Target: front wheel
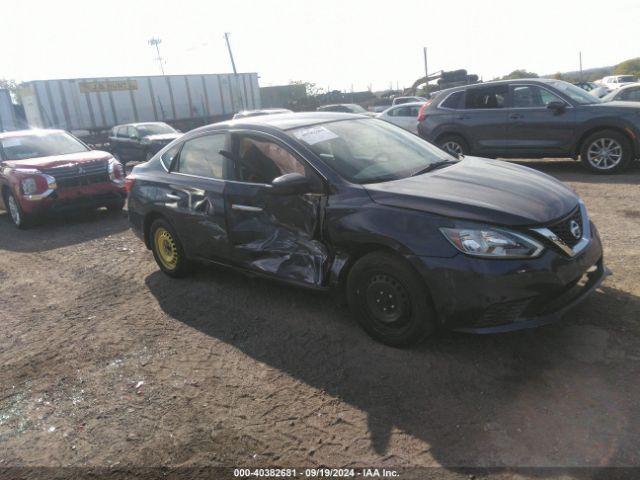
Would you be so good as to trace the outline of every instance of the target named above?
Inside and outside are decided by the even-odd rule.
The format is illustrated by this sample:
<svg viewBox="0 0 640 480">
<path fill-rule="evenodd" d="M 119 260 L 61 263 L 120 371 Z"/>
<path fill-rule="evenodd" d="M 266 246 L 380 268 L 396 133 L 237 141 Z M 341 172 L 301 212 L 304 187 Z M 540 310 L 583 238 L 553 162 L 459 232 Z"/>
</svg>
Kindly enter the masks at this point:
<svg viewBox="0 0 640 480">
<path fill-rule="evenodd" d="M 438 140 L 438 146 L 443 150 L 456 158 L 460 158 L 460 157 L 469 153 L 469 147 L 466 141 L 461 137 L 457 135 L 446 135 Z"/>
<path fill-rule="evenodd" d="M 364 330 L 373 338 L 387 345 L 398 347 L 406 346 L 418 343 L 435 331 L 436 322 L 435 314 L 423 281 L 418 275 L 404 260 L 386 252 L 373 252 L 359 259 L 352 268 L 347 279 L 347 299 L 351 310 Z"/>
<path fill-rule="evenodd" d="M 150 234 L 152 250 L 155 260 L 162 271 L 171 277 L 178 278 L 186 276 L 189 272 L 190 268 L 190 263 L 186 257 L 183 247 L 172 226 L 166 221 L 162 219 L 158 219 L 151 224 Z"/>
<path fill-rule="evenodd" d="M 12 192 L 6 191 L 4 195 L 4 201 L 11 221 L 17 228 L 22 229 L 26 229 L 31 225 L 32 221 L 32 217 L 24 212 L 23 211 L 19 203 Z"/>
<path fill-rule="evenodd" d="M 633 150 L 630 142 L 624 134 L 611 130 L 604 130 L 590 135 L 583 143 L 580 156 L 584 166 L 593 172 L 603 174 L 618 173 L 628 168 L 633 158 Z"/>
</svg>

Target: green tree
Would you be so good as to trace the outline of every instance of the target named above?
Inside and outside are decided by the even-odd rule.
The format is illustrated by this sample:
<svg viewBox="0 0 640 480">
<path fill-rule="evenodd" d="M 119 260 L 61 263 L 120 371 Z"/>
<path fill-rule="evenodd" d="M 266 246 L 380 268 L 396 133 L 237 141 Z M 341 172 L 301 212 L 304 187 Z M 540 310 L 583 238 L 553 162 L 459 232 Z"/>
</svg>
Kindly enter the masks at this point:
<svg viewBox="0 0 640 480">
<path fill-rule="evenodd" d="M 617 65 L 614 69 L 613 73 L 617 75 L 640 75 L 640 56 L 639 58 L 630 59 L 623 62 Z"/>
<path fill-rule="evenodd" d="M 537 74 L 533 72 L 529 72 L 524 69 L 519 69 L 511 72 L 511 73 L 500 78 L 502 80 L 518 79 L 527 78 L 538 78 L 538 74 Z"/>
</svg>

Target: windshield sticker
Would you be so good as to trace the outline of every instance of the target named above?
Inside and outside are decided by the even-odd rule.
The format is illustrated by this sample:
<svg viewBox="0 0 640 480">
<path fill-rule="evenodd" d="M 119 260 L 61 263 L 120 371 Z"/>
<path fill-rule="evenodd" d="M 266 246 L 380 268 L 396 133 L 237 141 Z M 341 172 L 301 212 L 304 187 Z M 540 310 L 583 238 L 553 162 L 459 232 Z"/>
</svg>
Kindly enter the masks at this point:
<svg viewBox="0 0 640 480">
<path fill-rule="evenodd" d="M 338 138 L 340 137 L 325 127 L 319 126 L 317 127 L 313 127 L 307 128 L 294 132 L 294 136 L 300 140 L 310 145 Z"/>
<path fill-rule="evenodd" d="M 13 147 L 21 145 L 21 142 L 19 138 L 10 138 L 2 140 L 2 146 L 5 148 Z"/>
</svg>

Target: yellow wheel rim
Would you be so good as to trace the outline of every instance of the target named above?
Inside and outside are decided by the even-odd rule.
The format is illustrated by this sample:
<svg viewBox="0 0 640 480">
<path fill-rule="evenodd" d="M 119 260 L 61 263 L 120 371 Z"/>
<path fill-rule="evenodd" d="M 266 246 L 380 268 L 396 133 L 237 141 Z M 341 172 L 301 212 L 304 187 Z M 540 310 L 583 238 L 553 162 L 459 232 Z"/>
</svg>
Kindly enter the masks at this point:
<svg viewBox="0 0 640 480">
<path fill-rule="evenodd" d="M 159 259 L 162 264 L 166 269 L 171 270 L 175 269 L 178 263 L 179 257 L 176 244 L 171 234 L 165 228 L 159 227 L 154 234 L 154 243 L 156 252 Z"/>
</svg>

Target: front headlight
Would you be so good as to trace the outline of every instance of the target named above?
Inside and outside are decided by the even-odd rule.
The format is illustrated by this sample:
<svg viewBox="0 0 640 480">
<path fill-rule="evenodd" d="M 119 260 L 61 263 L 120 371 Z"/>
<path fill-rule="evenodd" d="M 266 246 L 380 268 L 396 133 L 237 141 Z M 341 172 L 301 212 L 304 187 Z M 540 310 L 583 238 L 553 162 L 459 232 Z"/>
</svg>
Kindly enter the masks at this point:
<svg viewBox="0 0 640 480">
<path fill-rule="evenodd" d="M 33 178 L 26 178 L 21 181 L 22 191 L 24 195 L 30 195 L 35 194 L 38 190 L 37 183 L 36 185 L 36 180 Z"/>
<path fill-rule="evenodd" d="M 489 258 L 532 258 L 537 256 L 544 250 L 544 246 L 535 240 L 522 234 L 506 230 L 489 228 L 483 229 L 449 228 L 441 228 L 440 230 L 449 241 L 461 252 L 473 256 Z"/>
</svg>

